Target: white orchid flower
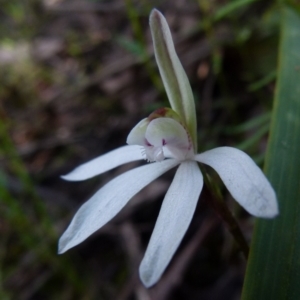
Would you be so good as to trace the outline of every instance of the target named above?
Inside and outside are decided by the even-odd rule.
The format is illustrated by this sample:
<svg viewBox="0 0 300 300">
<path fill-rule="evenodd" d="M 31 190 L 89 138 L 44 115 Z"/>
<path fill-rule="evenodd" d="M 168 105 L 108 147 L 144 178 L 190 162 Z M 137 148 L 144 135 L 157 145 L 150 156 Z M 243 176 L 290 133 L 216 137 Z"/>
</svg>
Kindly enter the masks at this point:
<svg viewBox="0 0 300 300">
<path fill-rule="evenodd" d="M 60 239 L 59 244 L 59 254 L 79 244 L 113 218 L 127 203 L 131 198 L 151 182 L 172 168 L 179 166 L 172 183 L 166 194 L 152 235 L 144 257 L 140 266 L 140 278 L 146 287 L 150 287 L 158 281 L 178 247 L 192 219 L 199 196 L 203 186 L 203 177 L 197 163 L 202 163 L 210 166 L 216 171 L 235 200 L 251 214 L 258 217 L 273 218 L 278 214 L 278 207 L 275 192 L 265 176 L 248 155 L 237 149 L 229 147 L 219 147 L 197 155 L 196 116 L 193 96 L 189 82 L 175 51 L 170 31 L 167 22 L 161 13 L 154 9 L 150 16 L 150 24 L 156 58 L 164 85 L 172 108 L 163 108 L 156 111 L 136 125 L 129 134 L 127 141 L 128 145 L 117 149 L 99 157 L 80 166 L 62 178 L 72 181 L 86 180 L 123 164 L 134 161 L 146 159 L 152 163 L 136 168 L 118 176 L 103 187 L 90 199 L 80 207 L 69 226 Z"/>
</svg>

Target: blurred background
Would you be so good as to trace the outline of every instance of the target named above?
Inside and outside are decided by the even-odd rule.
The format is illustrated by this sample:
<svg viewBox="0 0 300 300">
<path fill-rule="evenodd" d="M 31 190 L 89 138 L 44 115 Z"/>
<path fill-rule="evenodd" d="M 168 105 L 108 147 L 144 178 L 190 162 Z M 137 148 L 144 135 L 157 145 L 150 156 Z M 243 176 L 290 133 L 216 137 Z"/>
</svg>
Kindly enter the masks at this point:
<svg viewBox="0 0 300 300">
<path fill-rule="evenodd" d="M 274 88 L 278 39 L 279 13 L 273 1 L 238 0 L 169 0 L 163 1 L 105 0 L 0 0 L 0 257 L 0 299 L 63 299 L 119 299 L 154 300 L 175 299 L 230 300 L 239 299 L 246 265 L 246 261 L 224 223 L 213 208 L 209 190 L 204 188 L 191 225 L 173 260 L 157 285 L 148 290 L 141 285 L 138 275 L 138 268 L 151 234 L 165 193 L 172 179 L 174 170 L 156 180 L 134 197 L 115 218 L 83 243 L 62 255 L 57 255 L 57 241 L 82 203 L 107 182 L 119 174 L 145 162 L 127 164 L 88 181 L 77 183 L 62 181 L 59 176 L 67 173 L 80 164 L 125 144 L 127 135 L 134 125 L 157 108 L 169 106 L 154 58 L 148 23 L 149 13 L 154 6 L 163 12 L 169 23 L 179 57 L 190 79 L 196 102 L 198 122 L 199 152 L 224 145 L 236 147 L 246 152 L 262 167 L 266 148 Z M 215 173 L 207 169 L 220 187 L 228 205 L 237 219 L 246 238 L 250 243 L 254 220 L 234 202 Z"/>
</svg>

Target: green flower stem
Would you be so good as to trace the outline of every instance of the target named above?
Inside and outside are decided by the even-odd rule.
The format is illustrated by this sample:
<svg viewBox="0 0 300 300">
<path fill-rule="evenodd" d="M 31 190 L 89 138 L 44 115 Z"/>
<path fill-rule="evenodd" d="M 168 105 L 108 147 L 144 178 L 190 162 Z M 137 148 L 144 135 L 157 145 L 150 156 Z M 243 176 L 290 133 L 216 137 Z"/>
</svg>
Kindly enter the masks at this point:
<svg viewBox="0 0 300 300">
<path fill-rule="evenodd" d="M 202 166 L 201 169 L 204 179 L 206 185 L 211 193 L 212 202 L 212 206 L 217 213 L 227 226 L 228 229 L 232 235 L 234 239 L 240 248 L 246 260 L 247 260 L 249 253 L 249 246 L 236 219 L 228 208 L 218 187 L 212 183 L 209 177 Z"/>
</svg>

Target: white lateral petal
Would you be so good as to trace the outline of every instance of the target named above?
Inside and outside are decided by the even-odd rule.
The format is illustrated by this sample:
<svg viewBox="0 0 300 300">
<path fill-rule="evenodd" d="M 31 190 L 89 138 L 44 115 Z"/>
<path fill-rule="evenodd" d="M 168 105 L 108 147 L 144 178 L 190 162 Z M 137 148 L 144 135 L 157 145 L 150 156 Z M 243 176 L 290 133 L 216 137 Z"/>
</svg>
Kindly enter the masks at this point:
<svg viewBox="0 0 300 300">
<path fill-rule="evenodd" d="M 247 154 L 235 148 L 227 147 L 219 147 L 195 156 L 196 160 L 212 167 L 219 175 L 235 200 L 251 214 L 258 217 L 273 218 L 278 214 L 278 206 L 275 192 L 267 179 L 261 170 Z"/>
<path fill-rule="evenodd" d="M 173 181 L 165 197 L 153 232 L 144 257 L 139 268 L 140 276 L 143 283 L 147 288 L 154 285 L 160 278 L 179 245 L 192 219 L 203 184 L 203 177 L 196 162 L 192 161 L 186 161 L 180 164 Z"/>
<path fill-rule="evenodd" d="M 170 159 L 159 163 L 148 164 L 144 166 L 131 170 L 117 177 L 108 183 L 97 192 L 92 198 L 82 205 L 74 217 L 71 223 L 60 239 L 59 242 L 59 253 L 62 253 L 75 246 L 80 243 L 97 230 L 113 218 L 126 204 L 133 196 L 152 181 L 170 169 L 179 164 L 178 160 Z"/>
<path fill-rule="evenodd" d="M 145 139 L 145 135 L 147 127 L 149 123 L 149 120 L 146 118 L 144 118 L 131 130 L 127 138 L 127 144 L 132 145 L 136 145 L 145 146 L 146 144 Z"/>
<path fill-rule="evenodd" d="M 143 150 L 140 146 L 136 145 L 132 145 L 128 146 L 124 146 L 107 153 L 79 166 L 72 171 L 68 174 L 60 177 L 69 181 L 79 181 L 88 179 L 101 174 L 116 167 L 129 162 L 145 159 L 145 155 L 143 154 Z"/>
</svg>

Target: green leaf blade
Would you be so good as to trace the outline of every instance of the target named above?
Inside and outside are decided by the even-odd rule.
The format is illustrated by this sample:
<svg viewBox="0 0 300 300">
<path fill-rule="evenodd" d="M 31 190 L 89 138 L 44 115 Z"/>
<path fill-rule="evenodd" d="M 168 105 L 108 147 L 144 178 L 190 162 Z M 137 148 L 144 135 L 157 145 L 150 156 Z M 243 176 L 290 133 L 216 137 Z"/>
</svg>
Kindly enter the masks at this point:
<svg viewBox="0 0 300 300">
<path fill-rule="evenodd" d="M 283 10 L 282 31 L 279 59 L 277 87 L 272 119 L 270 137 L 266 160 L 266 173 L 276 191 L 279 203 L 280 213 L 279 217 L 271 221 L 257 219 L 254 233 L 242 296 L 242 300 L 266 300 L 299 299 L 300 291 L 299 279 L 300 275 L 300 15 L 286 6 Z"/>
</svg>

